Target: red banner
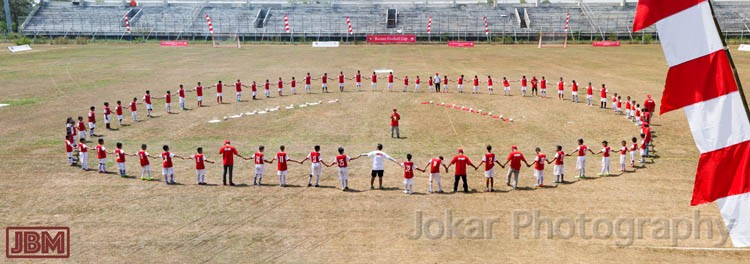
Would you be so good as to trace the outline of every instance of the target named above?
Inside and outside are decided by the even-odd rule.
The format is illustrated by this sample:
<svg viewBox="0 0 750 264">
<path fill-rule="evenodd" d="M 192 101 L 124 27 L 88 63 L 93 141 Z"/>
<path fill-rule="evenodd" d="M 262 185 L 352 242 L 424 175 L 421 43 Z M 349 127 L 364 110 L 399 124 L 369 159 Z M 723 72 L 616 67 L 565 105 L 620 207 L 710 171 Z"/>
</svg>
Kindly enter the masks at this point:
<svg viewBox="0 0 750 264">
<path fill-rule="evenodd" d="M 188 46 L 188 41 L 186 40 L 176 40 L 172 41 L 160 41 L 160 46 L 171 47 L 184 47 Z"/>
<path fill-rule="evenodd" d="M 620 45 L 620 41 L 595 41 L 591 43 L 593 47 L 619 47 Z"/>
<path fill-rule="evenodd" d="M 416 43 L 416 35 L 412 34 L 406 34 L 404 35 L 367 35 L 367 43 Z"/>
<path fill-rule="evenodd" d="M 474 42 L 462 41 L 449 41 L 448 44 L 449 47 L 474 47 Z"/>
</svg>

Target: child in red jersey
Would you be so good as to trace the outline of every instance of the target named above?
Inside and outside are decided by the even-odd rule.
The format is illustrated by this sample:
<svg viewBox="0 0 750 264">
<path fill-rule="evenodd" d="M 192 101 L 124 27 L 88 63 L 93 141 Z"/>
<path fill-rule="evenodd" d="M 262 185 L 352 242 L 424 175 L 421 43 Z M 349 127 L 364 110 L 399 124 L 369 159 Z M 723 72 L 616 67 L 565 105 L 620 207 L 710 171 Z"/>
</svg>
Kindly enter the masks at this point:
<svg viewBox="0 0 750 264">
<path fill-rule="evenodd" d="M 406 155 L 407 160 L 406 161 L 401 163 L 401 166 L 404 170 L 404 193 L 408 194 L 412 194 L 413 192 L 413 188 L 414 170 L 424 172 L 424 170 L 415 167 L 414 163 L 411 161 L 412 157 L 411 153 Z"/>
<path fill-rule="evenodd" d="M 198 147 L 196 151 L 197 151 L 197 153 L 187 158 L 194 160 L 196 165 L 196 176 L 197 184 L 200 185 L 206 185 L 205 178 L 206 174 L 205 167 L 205 162 L 213 164 L 214 162 L 207 159 L 203 153 L 203 151 L 202 147 Z"/>
</svg>

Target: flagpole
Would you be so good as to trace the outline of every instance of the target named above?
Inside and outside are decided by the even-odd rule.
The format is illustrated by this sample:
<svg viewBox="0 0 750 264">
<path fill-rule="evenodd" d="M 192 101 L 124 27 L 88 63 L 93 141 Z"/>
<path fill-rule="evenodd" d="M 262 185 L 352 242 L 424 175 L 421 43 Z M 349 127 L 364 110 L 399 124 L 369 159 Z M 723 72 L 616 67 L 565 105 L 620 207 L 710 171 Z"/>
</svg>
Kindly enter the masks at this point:
<svg viewBox="0 0 750 264">
<path fill-rule="evenodd" d="M 712 1 L 708 0 L 708 2 L 714 22 L 718 32 L 720 38 L 724 47 L 724 50 L 728 58 L 733 74 L 737 87 L 740 97 L 740 99 L 743 104 L 749 123 L 750 121 L 750 108 L 748 107 L 748 103 L 745 97 L 743 89 L 732 57 L 728 46 L 725 40 L 719 24 L 715 14 L 713 6 Z"/>
</svg>

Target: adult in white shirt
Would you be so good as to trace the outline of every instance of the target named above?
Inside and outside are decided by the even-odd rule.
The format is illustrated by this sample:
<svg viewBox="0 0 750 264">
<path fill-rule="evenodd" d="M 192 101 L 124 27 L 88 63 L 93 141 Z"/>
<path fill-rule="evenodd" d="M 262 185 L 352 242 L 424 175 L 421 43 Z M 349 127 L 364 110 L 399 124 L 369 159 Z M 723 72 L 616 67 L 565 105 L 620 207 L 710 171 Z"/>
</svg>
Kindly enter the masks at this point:
<svg viewBox="0 0 750 264">
<path fill-rule="evenodd" d="M 434 79 L 435 90 L 438 94 L 440 91 L 440 87 L 441 79 L 438 73 L 435 73 L 437 74 L 433 77 Z"/>
<path fill-rule="evenodd" d="M 384 159 L 387 159 L 400 166 L 398 162 L 393 158 L 384 152 L 382 151 L 383 147 L 382 144 L 377 144 L 377 150 L 366 153 L 360 154 L 359 157 L 364 156 L 371 157 L 373 161 L 372 165 L 371 180 L 371 189 L 374 189 L 374 182 L 376 175 L 379 179 L 379 189 L 383 189 L 382 180 L 384 173 Z"/>
</svg>

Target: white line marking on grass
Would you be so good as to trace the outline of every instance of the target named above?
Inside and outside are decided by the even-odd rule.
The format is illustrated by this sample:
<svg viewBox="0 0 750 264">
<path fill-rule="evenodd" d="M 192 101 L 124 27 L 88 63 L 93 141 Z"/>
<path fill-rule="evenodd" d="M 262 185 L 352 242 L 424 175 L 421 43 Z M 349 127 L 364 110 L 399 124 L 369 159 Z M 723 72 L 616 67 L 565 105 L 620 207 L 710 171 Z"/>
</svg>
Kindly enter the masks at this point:
<svg viewBox="0 0 750 264">
<path fill-rule="evenodd" d="M 1 107 L 9 106 L 9 104 L 0 104 L 0 108 Z"/>
</svg>

